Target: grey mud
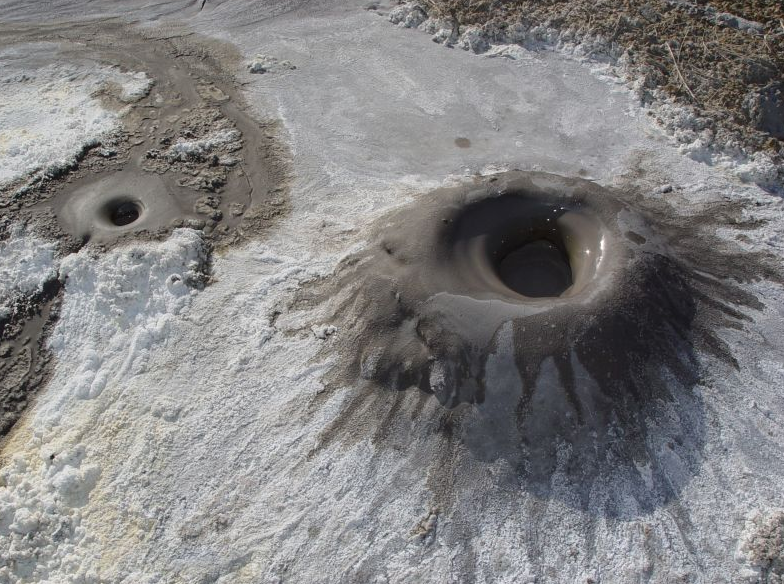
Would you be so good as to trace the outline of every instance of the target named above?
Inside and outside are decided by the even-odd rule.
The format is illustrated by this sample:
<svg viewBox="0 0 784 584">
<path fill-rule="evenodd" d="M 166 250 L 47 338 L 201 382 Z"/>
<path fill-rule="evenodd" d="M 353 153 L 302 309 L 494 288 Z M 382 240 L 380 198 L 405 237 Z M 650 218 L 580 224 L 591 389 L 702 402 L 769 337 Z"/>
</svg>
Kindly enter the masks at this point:
<svg viewBox="0 0 784 584">
<path fill-rule="evenodd" d="M 262 236 L 288 213 L 288 153 L 278 140 L 277 121 L 251 117 L 233 76 L 239 57 L 232 48 L 185 31 L 136 30 L 111 19 L 71 25 L 18 25 L 2 27 L 3 45 L 51 43 L 57 59 L 82 61 L 144 73 L 154 81 L 149 93 L 129 103 L 120 99 L 119 88 L 106 85 L 98 96 L 107 109 L 121 112 L 122 129 L 84 150 L 74 166 L 49 175 L 26 179 L 0 189 L 0 210 L 4 226 L 19 222 L 40 235 L 56 239 L 63 254 L 88 246 L 97 253 L 125 241 L 165 238 L 175 227 L 189 227 L 202 230 L 208 250 Z M 47 333 L 56 318 L 61 281 L 48 282 L 43 294 L 23 300 L 8 320 L 0 322 L 0 436 L 8 432 L 48 376 L 50 357 L 44 346 Z M 181 142 L 196 144 L 196 148 L 179 148 Z M 198 286 L 208 280 L 206 264 L 203 281 L 190 283 Z M 43 65 L 51 61 L 52 55 L 46 51 Z"/>
<path fill-rule="evenodd" d="M 368 433 L 379 448 L 401 448 L 422 438 L 409 435 L 413 425 L 423 423 L 433 432 L 425 455 L 428 476 L 437 504 L 448 506 L 461 489 L 472 490 L 484 480 L 480 466 L 505 469 L 508 482 L 542 497 L 556 496 L 579 508 L 593 507 L 600 492 L 602 513 L 616 517 L 627 512 L 626 497 L 643 513 L 672 500 L 698 468 L 705 431 L 705 417 L 698 385 L 705 373 L 706 358 L 722 367 L 738 368 L 734 357 L 719 333 L 726 328 L 740 329 L 763 304 L 742 285 L 763 278 L 782 282 L 776 258 L 741 251 L 704 228 L 715 208 L 699 216 L 683 217 L 665 203 L 607 189 L 585 180 L 516 171 L 478 179 L 466 186 L 435 191 L 377 221 L 367 249 L 343 261 L 334 277 L 304 291 L 300 302 L 326 302 L 340 333 L 329 340 L 327 349 L 342 356 L 326 380 L 329 388 L 357 387 L 340 414 L 323 433 L 315 452 L 336 441 L 357 440 Z"/>
</svg>

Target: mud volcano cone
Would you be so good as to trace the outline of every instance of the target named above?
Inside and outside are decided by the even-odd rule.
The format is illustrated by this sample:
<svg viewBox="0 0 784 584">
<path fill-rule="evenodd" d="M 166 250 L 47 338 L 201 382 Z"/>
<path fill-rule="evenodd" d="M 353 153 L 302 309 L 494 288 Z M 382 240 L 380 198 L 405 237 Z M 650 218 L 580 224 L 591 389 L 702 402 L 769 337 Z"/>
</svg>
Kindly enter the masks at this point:
<svg viewBox="0 0 784 584">
<path fill-rule="evenodd" d="M 335 318 L 344 325 L 339 341 L 343 361 L 333 372 L 331 383 L 366 387 L 335 425 L 375 423 L 371 420 L 351 421 L 351 416 L 371 416 L 373 395 L 415 389 L 432 395 L 448 415 L 451 447 L 470 450 L 472 458 L 488 462 L 502 460 L 534 492 L 549 494 L 554 476 L 563 473 L 568 498 L 576 503 L 587 498 L 592 484 L 602 479 L 645 492 L 649 507 L 669 500 L 698 463 L 704 425 L 700 395 L 692 390 L 701 378 L 698 347 L 732 367 L 736 364 L 717 333 L 722 326 L 735 326 L 739 312 L 731 304 L 756 307 L 754 298 L 721 276 L 729 258 L 719 245 L 661 214 L 625 202 L 623 195 L 584 180 L 517 171 L 479 179 L 469 186 L 435 191 L 379 222 L 376 244 L 345 261 L 325 292 L 337 307 Z M 405 432 L 406 419 L 392 420 L 385 414 L 385 433 Z M 678 470 L 667 469 L 669 459 L 678 460 Z"/>
</svg>

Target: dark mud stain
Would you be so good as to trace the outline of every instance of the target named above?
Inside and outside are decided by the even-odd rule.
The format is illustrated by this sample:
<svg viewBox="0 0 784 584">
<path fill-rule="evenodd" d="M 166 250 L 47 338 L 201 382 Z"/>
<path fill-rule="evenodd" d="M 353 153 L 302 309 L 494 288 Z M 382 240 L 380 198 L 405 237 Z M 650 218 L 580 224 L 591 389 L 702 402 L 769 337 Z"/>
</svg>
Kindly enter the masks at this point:
<svg viewBox="0 0 784 584">
<path fill-rule="evenodd" d="M 516 171 L 477 180 L 473 185 L 434 192 L 378 221 L 374 244 L 343 262 L 334 277 L 302 292 L 302 302 L 330 302 L 340 329 L 324 350 L 343 356 L 326 381 L 329 388 L 357 387 L 343 411 L 322 433 L 320 446 L 372 437 L 377 448 L 422 448 L 416 460 L 424 466 L 438 506 L 449 510 L 460 492 L 477 490 L 492 468 L 496 488 L 513 493 L 520 488 L 542 499 L 555 497 L 576 508 L 618 518 L 637 516 L 673 501 L 699 468 L 705 436 L 705 411 L 696 387 L 706 373 L 705 358 L 719 371 L 739 367 L 721 334 L 722 329 L 741 329 L 763 305 L 743 285 L 763 278 L 782 283 L 780 263 L 775 257 L 741 251 L 715 236 L 715 213 L 734 214 L 727 204 L 706 208 L 695 215 L 683 216 L 664 202 L 607 190 L 585 180 Z M 504 259 L 534 242 L 548 249 L 534 253 L 534 264 L 568 261 L 572 280 L 529 294 L 504 276 Z M 524 278 L 537 278 L 542 273 L 523 262 L 515 266 Z M 425 435 L 411 435 L 413 427 L 426 428 Z"/>
<path fill-rule="evenodd" d="M 454 140 L 454 144 L 459 148 L 463 148 L 463 149 L 471 147 L 471 143 L 469 139 L 464 137 L 459 137 Z"/>
<path fill-rule="evenodd" d="M 54 279 L 47 282 L 40 293 L 30 298 L 20 300 L 7 318 L 0 319 L 0 438 L 5 436 L 27 407 L 35 394 L 36 390 L 46 382 L 50 373 L 49 363 L 51 356 L 45 346 L 45 342 L 56 320 L 59 308 L 62 286 L 59 280 Z"/>
</svg>

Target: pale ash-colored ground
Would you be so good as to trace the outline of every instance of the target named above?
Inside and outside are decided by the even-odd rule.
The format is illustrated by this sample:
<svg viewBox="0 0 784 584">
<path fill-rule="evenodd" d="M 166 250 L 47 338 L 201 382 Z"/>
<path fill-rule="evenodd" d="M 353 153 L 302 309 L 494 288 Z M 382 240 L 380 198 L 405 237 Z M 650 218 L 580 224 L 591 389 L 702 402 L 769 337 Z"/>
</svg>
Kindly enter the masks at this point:
<svg viewBox="0 0 784 584">
<path fill-rule="evenodd" d="M 739 372 L 705 360 L 711 375 L 695 391 L 704 410 L 705 442 L 697 475 L 671 477 L 684 485 L 678 499 L 648 513 L 639 512 L 633 492 L 619 517 L 572 505 L 557 497 L 542 499 L 500 479 L 504 471 L 457 451 L 472 482 L 460 480 L 449 510 L 435 509 L 425 469 L 441 436 L 429 424 L 437 404 L 428 401 L 405 435 L 389 437 L 390 449 L 374 445 L 373 428 L 357 427 L 350 447 L 339 441 L 315 453 L 319 435 L 355 388 L 347 387 L 313 407 L 330 361 L 312 360 L 324 341 L 310 331 L 329 324 L 320 308 L 292 308 L 291 301 L 301 283 L 331 272 L 339 258 L 362 245 L 364 225 L 390 208 L 461 176 L 509 167 L 588 176 L 603 184 L 633 185 L 655 196 L 670 196 L 687 214 L 711 199 L 747 200 L 749 216 L 767 217 L 772 223 L 745 234 L 751 248 L 782 252 L 780 201 L 671 149 L 624 89 L 592 74 L 587 67 L 550 53 L 518 53 L 518 60 L 488 59 L 436 45 L 425 35 L 391 26 L 380 11 L 366 11 L 360 3 L 252 3 L 207 1 L 203 8 L 188 2 L 158 6 L 106 4 L 145 26 L 162 26 L 175 35 L 189 29 L 234 42 L 248 59 L 264 53 L 297 66 L 246 78 L 246 98 L 259 114 L 282 118 L 293 159 L 291 213 L 267 238 L 214 257 L 214 284 L 195 293 L 182 282 L 203 264 L 204 249 L 198 231 L 178 230 L 165 242 L 135 244 L 97 256 L 84 251 L 63 259 L 58 270 L 68 277 L 60 319 L 49 343 L 56 362 L 52 380 L 4 446 L 0 488 L 0 582 L 760 582 L 763 542 L 774 542 L 780 520 L 782 474 L 782 297 L 779 288 L 761 282 L 754 288 L 767 307 L 745 330 L 722 333 L 739 360 Z M 49 3 L 45 15 L 35 2 L 5 2 L 0 8 L 2 19 L 78 18 L 87 10 L 78 2 Z M 672 411 L 670 423 L 686 423 L 696 412 Z M 504 363 L 494 363 L 490 375 L 504 375 Z M 458 148 L 455 138 L 470 139 L 470 148 Z M 738 235 L 728 223 L 726 237 Z"/>
</svg>

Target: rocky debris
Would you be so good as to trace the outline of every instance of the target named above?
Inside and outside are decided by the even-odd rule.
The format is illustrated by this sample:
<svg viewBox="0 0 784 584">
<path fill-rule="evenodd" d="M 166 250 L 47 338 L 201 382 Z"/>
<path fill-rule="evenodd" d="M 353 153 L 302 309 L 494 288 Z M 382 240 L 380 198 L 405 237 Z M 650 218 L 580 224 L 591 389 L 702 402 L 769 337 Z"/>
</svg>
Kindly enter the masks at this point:
<svg viewBox="0 0 784 584">
<path fill-rule="evenodd" d="M 745 555 L 752 567 L 758 571 L 759 581 L 771 584 L 784 584 L 784 511 L 778 510 L 768 515 L 759 515 L 749 522 L 748 528 L 741 545 L 741 552 Z"/>
<path fill-rule="evenodd" d="M 711 6 L 701 6 L 685 0 L 668 0 L 667 5 L 686 11 L 689 15 L 703 18 L 714 25 L 729 27 L 746 33 L 759 35 L 764 33 L 764 24 L 749 20 L 728 12 L 721 11 Z"/>
<path fill-rule="evenodd" d="M 416 28 L 425 22 L 428 18 L 427 12 L 423 6 L 416 2 L 412 2 L 397 6 L 390 12 L 389 17 L 390 22 L 404 28 Z"/>
<path fill-rule="evenodd" d="M 438 523 L 438 516 L 440 511 L 437 507 L 433 507 L 428 513 L 414 528 L 411 532 L 410 539 L 416 539 L 420 541 L 432 540 L 434 539 Z"/>
<path fill-rule="evenodd" d="M 222 156 L 218 157 L 217 164 L 223 166 L 234 166 L 240 163 L 241 159 L 235 156 L 225 155 L 227 156 Z"/>
<path fill-rule="evenodd" d="M 202 99 L 209 101 L 220 103 L 226 102 L 230 100 L 230 97 L 222 90 L 211 83 L 205 82 L 197 86 L 197 91 Z"/>
<path fill-rule="evenodd" d="M 177 181 L 178 185 L 196 190 L 217 192 L 227 183 L 229 168 L 239 164 L 241 158 L 235 154 L 243 149 L 242 133 L 215 108 L 206 106 L 197 109 L 179 118 L 170 132 L 159 141 L 162 148 L 153 148 L 146 152 L 143 168 L 148 171 L 160 173 L 177 172 L 182 175 Z"/>
<path fill-rule="evenodd" d="M 252 60 L 247 63 L 247 68 L 250 73 L 254 74 L 275 73 L 291 70 L 295 70 L 297 67 L 287 60 L 280 60 L 273 56 L 258 54 Z"/>
<path fill-rule="evenodd" d="M 204 196 L 197 199 L 197 200 L 194 206 L 194 210 L 197 214 L 206 215 L 212 220 L 217 222 L 221 220 L 223 216 L 222 212 L 219 208 L 222 200 L 216 196 Z"/>
<path fill-rule="evenodd" d="M 200 139 L 190 140 L 181 137 L 166 150 L 165 155 L 170 162 L 209 162 L 213 164 L 218 164 L 219 158 L 212 153 L 222 147 L 231 152 L 241 149 L 242 145 L 240 132 L 235 129 L 221 129 Z"/>
<path fill-rule="evenodd" d="M 311 330 L 316 338 L 320 340 L 324 340 L 331 336 L 337 332 L 337 327 L 333 325 L 320 325 L 316 326 L 314 325 Z"/>
<path fill-rule="evenodd" d="M 186 227 L 193 229 L 198 230 L 204 229 L 206 225 L 205 221 L 201 219 L 187 219 L 184 223 Z"/>
</svg>

